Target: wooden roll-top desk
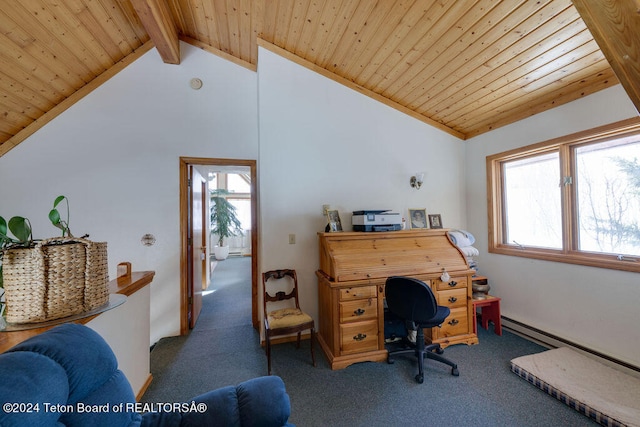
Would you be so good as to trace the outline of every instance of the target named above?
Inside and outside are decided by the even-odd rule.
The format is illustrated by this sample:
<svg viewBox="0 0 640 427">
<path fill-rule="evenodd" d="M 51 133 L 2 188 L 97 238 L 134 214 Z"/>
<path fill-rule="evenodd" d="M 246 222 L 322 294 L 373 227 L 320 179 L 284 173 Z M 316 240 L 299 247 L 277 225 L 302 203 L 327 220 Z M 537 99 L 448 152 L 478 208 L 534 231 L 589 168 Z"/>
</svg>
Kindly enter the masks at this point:
<svg viewBox="0 0 640 427">
<path fill-rule="evenodd" d="M 444 347 L 454 344 L 475 344 L 479 341 L 473 331 L 472 278 L 474 271 L 470 269 L 462 252 L 449 240 L 446 229 L 431 229 L 384 232 L 348 232 L 318 233 L 320 250 L 320 267 L 316 274 L 318 279 L 319 320 L 318 341 L 333 369 L 341 369 L 358 362 L 369 361 L 386 361 L 387 353 L 384 344 L 384 287 L 386 279 L 391 276 L 409 276 L 424 281 L 433 289 L 439 305 L 449 306 L 451 312 L 440 328 L 425 329 L 425 341 L 439 343 Z M 444 283 L 441 279 L 444 270 L 451 278 Z"/>
</svg>

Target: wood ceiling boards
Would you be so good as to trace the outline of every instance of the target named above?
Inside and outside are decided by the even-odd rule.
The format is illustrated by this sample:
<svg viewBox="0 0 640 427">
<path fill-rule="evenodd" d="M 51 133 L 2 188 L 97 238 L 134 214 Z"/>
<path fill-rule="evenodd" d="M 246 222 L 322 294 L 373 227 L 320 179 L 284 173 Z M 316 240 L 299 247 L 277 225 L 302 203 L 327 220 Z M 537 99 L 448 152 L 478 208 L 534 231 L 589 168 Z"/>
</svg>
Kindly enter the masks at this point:
<svg viewBox="0 0 640 427">
<path fill-rule="evenodd" d="M 0 156 L 6 152 L 154 45 L 166 63 L 180 63 L 179 39 L 256 70 L 258 45 L 266 47 L 464 140 L 617 84 L 615 69 L 636 107 L 640 109 L 639 78 L 640 16 L 637 12 L 638 0 L 574 0 L 578 8 L 569 0 L 437 0 L 3 0 L 0 10 Z"/>
</svg>

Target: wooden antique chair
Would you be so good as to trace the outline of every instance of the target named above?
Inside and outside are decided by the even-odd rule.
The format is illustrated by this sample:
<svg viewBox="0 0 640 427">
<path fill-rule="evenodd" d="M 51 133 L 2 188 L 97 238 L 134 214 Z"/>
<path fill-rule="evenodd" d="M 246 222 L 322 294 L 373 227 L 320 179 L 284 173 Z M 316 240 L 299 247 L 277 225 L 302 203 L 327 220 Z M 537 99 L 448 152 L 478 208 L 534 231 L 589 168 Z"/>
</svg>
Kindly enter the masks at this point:
<svg viewBox="0 0 640 427">
<path fill-rule="evenodd" d="M 300 309 L 298 294 L 297 276 L 295 270 L 289 269 L 282 269 L 263 272 L 262 277 L 264 295 L 263 299 L 265 334 L 265 343 L 268 366 L 268 375 L 271 375 L 271 337 L 289 335 L 297 332 L 297 348 L 300 347 L 301 332 L 310 329 L 310 344 L 313 366 L 316 367 L 313 345 L 315 337 L 315 327 L 313 318 Z M 274 303 L 288 300 L 288 307 L 282 309 L 284 303 L 277 304 L 278 308 L 267 311 L 267 303 Z M 267 287 L 275 284 L 279 284 L 278 291 L 268 291 Z"/>
</svg>

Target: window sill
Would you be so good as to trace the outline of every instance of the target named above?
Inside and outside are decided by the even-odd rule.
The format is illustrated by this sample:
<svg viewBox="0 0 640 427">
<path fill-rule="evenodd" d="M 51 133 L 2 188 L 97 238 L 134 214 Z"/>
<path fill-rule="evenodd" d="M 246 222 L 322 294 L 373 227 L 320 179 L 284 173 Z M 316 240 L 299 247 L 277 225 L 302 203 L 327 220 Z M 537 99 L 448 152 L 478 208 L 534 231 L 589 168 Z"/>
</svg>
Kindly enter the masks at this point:
<svg viewBox="0 0 640 427">
<path fill-rule="evenodd" d="M 624 271 L 635 272 L 640 272 L 640 258 L 626 257 L 626 260 L 619 260 L 616 255 L 611 255 L 584 253 L 573 252 L 567 253 L 561 251 L 548 249 L 541 249 L 521 248 L 505 245 L 494 247 L 490 247 L 488 251 L 490 253 L 512 256 L 516 256 L 541 260 L 573 264 Z"/>
</svg>

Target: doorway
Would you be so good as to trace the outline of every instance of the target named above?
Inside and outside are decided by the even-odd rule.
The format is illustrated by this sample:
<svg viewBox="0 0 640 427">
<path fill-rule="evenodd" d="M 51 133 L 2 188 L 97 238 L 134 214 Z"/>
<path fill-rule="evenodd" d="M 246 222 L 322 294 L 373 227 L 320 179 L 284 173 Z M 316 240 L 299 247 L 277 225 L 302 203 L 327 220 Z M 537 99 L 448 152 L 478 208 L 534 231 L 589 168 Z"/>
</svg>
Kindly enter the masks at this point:
<svg viewBox="0 0 640 427">
<path fill-rule="evenodd" d="M 191 255 L 193 244 L 190 240 L 191 232 L 191 223 L 194 213 L 192 209 L 191 199 L 192 189 L 190 181 L 190 171 L 195 167 L 203 169 L 242 167 L 249 168 L 250 186 L 251 233 L 250 237 L 251 253 L 251 312 L 252 324 L 255 329 L 259 329 L 258 312 L 258 262 L 259 250 L 258 239 L 256 161 L 251 160 L 180 157 L 180 226 L 181 240 L 180 305 L 181 309 L 180 334 L 185 335 L 189 332 L 192 307 L 194 302 L 191 296 L 194 282 L 194 278 L 190 277 L 194 260 Z"/>
</svg>

